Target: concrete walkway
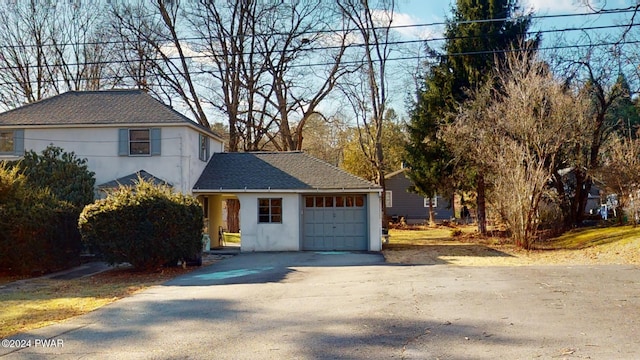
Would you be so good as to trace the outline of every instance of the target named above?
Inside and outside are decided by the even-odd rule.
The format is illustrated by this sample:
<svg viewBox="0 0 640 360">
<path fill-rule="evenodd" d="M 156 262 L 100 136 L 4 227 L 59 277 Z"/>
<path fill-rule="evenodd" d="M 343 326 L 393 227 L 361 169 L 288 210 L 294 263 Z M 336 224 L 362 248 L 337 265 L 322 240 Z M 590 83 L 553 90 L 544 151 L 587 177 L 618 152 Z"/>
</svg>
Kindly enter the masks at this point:
<svg viewBox="0 0 640 360">
<path fill-rule="evenodd" d="M 460 267 L 448 265 L 422 266 L 397 266 L 385 264 L 380 254 L 322 253 L 301 252 L 240 254 L 80 317 L 10 339 L 40 340 L 39 345 L 23 349 L 0 349 L 7 359 L 381 359 L 640 359 L 640 270 L 632 266 Z M 62 346 L 42 346 L 42 339 L 49 339 Z"/>
</svg>

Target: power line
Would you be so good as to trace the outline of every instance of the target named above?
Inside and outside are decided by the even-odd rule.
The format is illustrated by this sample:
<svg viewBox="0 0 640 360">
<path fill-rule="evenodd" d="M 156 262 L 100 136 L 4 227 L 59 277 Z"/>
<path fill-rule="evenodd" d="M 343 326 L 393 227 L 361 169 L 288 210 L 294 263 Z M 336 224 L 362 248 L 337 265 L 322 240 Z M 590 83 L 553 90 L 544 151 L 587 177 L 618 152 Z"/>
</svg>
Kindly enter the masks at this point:
<svg viewBox="0 0 640 360">
<path fill-rule="evenodd" d="M 157 58 L 107 60 L 99 61 L 88 61 L 81 63 L 69 63 L 63 64 L 68 67 L 89 66 L 100 66 L 114 64 L 132 64 L 144 62 L 149 62 L 153 63 L 166 60 L 171 61 L 179 61 L 180 57 L 155 57 Z M 520 35 L 533 35 L 538 34 L 579 31 L 601 30 L 627 27 L 627 25 L 606 25 L 604 26 L 596 26 L 581 28 L 575 28 L 553 29 L 527 32 Z M 388 41 L 381 45 L 401 45 L 452 40 L 485 38 L 485 36 L 474 36 L 444 37 L 437 38 L 410 40 Z M 590 46 L 596 47 L 616 45 L 635 44 L 636 42 L 625 41 L 616 43 L 599 43 L 584 45 L 579 44 L 551 47 L 545 48 L 550 50 L 555 49 L 580 48 Z M 30 68 L 38 68 L 38 65 L 32 65 L 20 64 L 0 67 L 0 71 L 9 70 L 22 70 Z M 208 59 L 218 56 L 225 56 L 222 54 L 206 54 L 202 55 L 195 55 L 185 56 L 185 59 L 195 61 L 203 59 Z M 325 46 L 314 48 L 301 49 L 300 51 L 313 51 L 336 50 L 341 48 L 341 46 Z M 270 52 L 264 51 L 257 51 L 252 54 L 258 55 L 268 55 L 272 53 L 283 53 L 287 50 L 279 50 Z M 301 64 L 293 64 L 292 67 L 310 66 L 331 65 L 326 63 L 305 65 Z M 349 47 L 364 47 L 369 45 L 364 43 L 350 44 Z M 489 49 L 477 52 L 477 54 L 484 54 L 497 51 Z M 461 53 L 459 54 L 448 54 L 449 56 L 470 55 L 470 53 Z M 232 56 L 244 56 L 249 54 L 232 54 Z"/>
<path fill-rule="evenodd" d="M 603 10 L 596 12 L 573 13 L 546 15 L 527 15 L 505 18 L 482 19 L 427 23 L 404 25 L 398 25 L 382 26 L 363 29 L 366 31 L 371 31 L 391 29 L 392 30 L 399 29 L 416 28 L 433 27 L 451 24 L 460 25 L 481 23 L 504 22 L 512 22 L 521 19 L 548 19 L 573 17 L 596 16 L 631 13 L 638 11 L 638 6 L 631 6 L 624 8 L 619 8 Z M 113 40 L 111 41 L 94 41 L 84 42 L 52 43 L 9 45 L 0 45 L 0 49 L 30 48 L 35 47 L 58 47 L 77 46 L 114 45 L 125 45 L 129 43 L 125 40 Z M 326 33 L 347 33 L 361 30 L 356 28 L 338 29 L 323 29 L 303 31 L 296 33 L 300 35 Z M 191 37 L 181 37 L 176 40 L 185 42 L 196 41 L 211 40 L 211 37 L 203 36 L 195 36 Z M 257 36 L 275 36 L 290 35 L 290 32 L 273 32 L 266 34 L 261 33 L 253 34 L 244 34 L 248 37 Z M 624 27 L 628 25 L 614 25 L 618 27 Z M 173 41 L 173 39 L 166 39 L 166 41 Z M 550 32 L 555 30 L 546 30 Z"/>
<path fill-rule="evenodd" d="M 65 66 L 69 67 L 117 65 L 146 62 L 173 61 L 179 61 L 180 57 L 152 58 L 130 60 L 126 59 L 95 61 L 87 61 L 83 63 L 66 63 Z M 592 15 L 615 14 L 633 12 L 637 10 L 638 6 L 631 6 L 626 8 L 612 9 L 599 12 L 592 12 L 576 14 L 565 14 L 529 16 L 534 19 L 559 18 Z M 562 33 L 576 31 L 588 31 L 621 28 L 628 28 L 628 25 L 617 25 L 595 26 L 580 28 L 571 28 L 531 31 L 521 34 L 526 35 L 552 33 Z M 462 36 L 460 37 L 444 37 L 427 39 L 391 41 L 383 43 L 383 45 L 404 45 L 408 44 L 443 41 L 459 39 L 470 39 L 479 38 L 483 36 Z M 636 41 L 624 41 L 614 43 L 610 42 L 591 44 L 579 44 L 539 48 L 538 51 L 547 51 L 571 48 L 596 47 L 617 45 L 636 44 Z M 488 49 L 479 51 L 448 54 L 445 56 L 462 56 L 494 54 L 522 50 L 496 50 Z M 124 76 L 100 76 L 96 78 L 86 77 L 70 77 L 76 81 L 103 80 L 125 80 L 134 78 L 128 75 Z M 415 60 L 427 58 L 437 58 L 445 54 L 388 58 L 387 61 Z M 514 19 L 504 18 L 500 19 L 486 19 L 452 22 L 458 24 L 482 23 L 498 21 L 510 21 Z M 410 28 L 443 25 L 448 22 L 410 25 L 401 25 L 391 26 L 392 29 Z M 39 67 L 36 65 L 20 65 L 0 67 L 0 71 L 11 70 L 22 70 Z M 337 49 L 341 46 L 325 46 L 321 47 L 301 49 L 303 51 L 319 51 Z M 305 67 L 333 65 L 333 63 L 309 63 L 305 64 L 294 64 L 290 67 Z M 208 59 L 218 54 L 210 55 L 196 55 L 186 56 L 185 59 L 196 61 L 200 59 Z M 73 45 L 92 44 L 92 45 L 125 43 L 123 39 L 118 41 L 82 43 L 73 43 Z M 31 45 L 5 45 L 0 48 L 23 48 Z M 13 84 L 20 85 L 21 81 L 8 81 L 3 84 L 8 85 Z M 253 54 L 269 55 L 273 52 L 258 51 Z M 360 61 L 343 61 L 344 65 L 356 64 Z M 191 71 L 195 75 L 208 73 L 211 71 Z M 70 79 L 51 79 L 48 81 L 65 82 Z M 360 47 L 367 46 L 367 44 L 351 44 L 350 47 Z M 184 38 L 191 40 L 205 40 L 205 37 Z M 272 53 L 284 52 L 286 50 L 280 50 Z M 53 46 L 48 43 L 41 46 Z M 246 54 L 236 54 L 236 56 L 243 56 Z"/>
<path fill-rule="evenodd" d="M 418 61 L 427 58 L 438 58 L 450 56 L 456 57 L 461 56 L 491 55 L 496 54 L 514 53 L 534 50 L 540 52 L 573 48 L 601 47 L 604 46 L 615 46 L 629 44 L 635 45 L 640 44 L 640 40 L 637 41 L 611 42 L 592 44 L 559 45 L 547 47 L 543 47 L 536 49 L 523 48 L 492 50 L 486 50 L 466 52 L 461 52 L 449 54 L 426 55 L 420 56 L 415 55 L 411 56 L 404 56 L 388 58 L 384 61 L 406 61 L 413 60 Z M 101 76 L 96 78 L 86 77 L 79 77 L 75 79 L 79 81 L 112 80 L 129 80 L 134 79 L 130 76 Z M 289 66 L 293 68 L 298 67 L 305 67 L 328 66 L 334 65 L 334 63 L 324 62 L 322 63 L 296 64 Z M 210 71 L 193 71 L 189 73 L 192 75 L 201 75 L 210 74 Z M 343 61 L 342 64 L 347 65 L 357 65 L 363 62 L 355 61 Z M 0 86 L 5 85 L 20 85 L 20 82 L 1 82 Z M 49 79 L 48 82 L 67 82 L 63 79 Z M 154 73 L 149 77 L 157 77 Z M 377 59 L 373 62 L 379 62 Z M 178 58 L 173 59 L 178 61 Z"/>
</svg>

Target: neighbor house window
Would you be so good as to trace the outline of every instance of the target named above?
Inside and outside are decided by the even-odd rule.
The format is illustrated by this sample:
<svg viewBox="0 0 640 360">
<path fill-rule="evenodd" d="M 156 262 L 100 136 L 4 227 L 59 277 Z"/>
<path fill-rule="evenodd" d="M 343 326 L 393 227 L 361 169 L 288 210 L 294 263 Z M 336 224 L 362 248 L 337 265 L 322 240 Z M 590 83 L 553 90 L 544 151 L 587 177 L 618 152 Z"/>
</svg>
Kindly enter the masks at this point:
<svg viewBox="0 0 640 360">
<path fill-rule="evenodd" d="M 262 198 L 258 200 L 258 223 L 282 223 L 282 198 Z"/>
<path fill-rule="evenodd" d="M 202 134 L 199 134 L 199 159 L 206 162 L 209 158 L 209 147 L 210 149 L 209 141 L 209 137 L 206 136 Z"/>
<path fill-rule="evenodd" d="M 13 153 L 14 151 L 14 131 L 11 130 L 7 131 L 3 130 L 1 131 L 0 132 L 0 153 L 5 154 Z"/>
<path fill-rule="evenodd" d="M 385 192 L 385 206 L 389 208 L 393 207 L 392 196 L 392 191 L 388 190 L 386 191 Z"/>
<path fill-rule="evenodd" d="M 124 156 L 129 156 L 160 155 L 161 135 L 161 128 L 133 128 L 131 129 L 119 129 L 119 155 Z"/>
<path fill-rule="evenodd" d="M 431 199 L 432 203 L 432 205 L 434 208 L 437 207 L 437 196 L 436 196 Z M 429 198 L 424 198 L 424 207 L 429 207 Z"/>
</svg>

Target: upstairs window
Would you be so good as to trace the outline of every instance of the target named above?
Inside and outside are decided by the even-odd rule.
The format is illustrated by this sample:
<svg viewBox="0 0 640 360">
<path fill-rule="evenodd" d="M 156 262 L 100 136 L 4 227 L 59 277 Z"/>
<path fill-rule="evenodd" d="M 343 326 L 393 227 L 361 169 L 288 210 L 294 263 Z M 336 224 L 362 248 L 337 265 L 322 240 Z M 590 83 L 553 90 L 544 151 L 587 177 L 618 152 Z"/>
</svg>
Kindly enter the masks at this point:
<svg viewBox="0 0 640 360">
<path fill-rule="evenodd" d="M 209 141 L 210 141 L 209 137 L 206 136 L 202 134 L 199 134 L 199 158 L 201 161 L 205 161 L 205 162 L 209 160 L 209 155 L 210 151 L 209 150 L 210 146 Z"/>
<path fill-rule="evenodd" d="M 161 128 L 133 128 L 131 129 L 119 129 L 119 147 L 118 152 L 120 156 L 156 156 L 161 155 L 160 149 L 161 147 Z"/>
<path fill-rule="evenodd" d="M 150 140 L 150 129 L 129 129 L 129 155 L 150 155 L 151 151 Z"/>
<path fill-rule="evenodd" d="M 393 206 L 393 194 L 391 190 L 386 190 L 385 193 L 385 206 L 388 208 L 392 208 Z"/>
<path fill-rule="evenodd" d="M 0 155 L 7 155 L 20 156 L 24 155 L 24 129 L 12 129 L 10 130 L 0 130 Z"/>
<path fill-rule="evenodd" d="M 13 154 L 14 150 L 14 131 L 10 130 L 1 130 L 0 133 L 0 154 Z"/>
</svg>

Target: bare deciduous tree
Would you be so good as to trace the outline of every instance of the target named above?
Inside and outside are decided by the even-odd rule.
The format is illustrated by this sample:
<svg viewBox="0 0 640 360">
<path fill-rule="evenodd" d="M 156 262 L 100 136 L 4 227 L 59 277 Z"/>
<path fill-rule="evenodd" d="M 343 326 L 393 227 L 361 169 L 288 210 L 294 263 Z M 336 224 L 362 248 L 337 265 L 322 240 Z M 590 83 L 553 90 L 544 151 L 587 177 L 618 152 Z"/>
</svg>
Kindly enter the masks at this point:
<svg viewBox="0 0 640 360">
<path fill-rule="evenodd" d="M 581 143 L 575 143 L 575 147 L 567 153 L 573 155 L 566 158 L 565 167 L 573 169 L 574 176 L 571 183 L 567 183 L 557 172 L 554 177 L 554 183 L 558 192 L 564 195 L 562 206 L 564 210 L 567 222 L 567 227 L 581 223 L 585 210 L 589 193 L 593 184 L 592 173 L 599 167 L 602 154 L 602 147 L 613 132 L 617 124 L 610 122 L 607 116 L 618 99 L 624 95 L 626 90 L 616 85 L 616 80 L 619 76 L 621 68 L 619 53 L 616 49 L 604 49 L 595 45 L 586 48 L 584 54 L 568 54 L 560 63 L 565 66 L 564 73 L 568 79 L 567 83 L 575 83 L 581 88 L 582 96 L 589 99 L 590 103 L 588 122 L 584 125 L 589 134 Z"/>
<path fill-rule="evenodd" d="M 278 136 L 273 138 L 274 146 L 279 150 L 302 150 L 303 129 L 309 117 L 316 114 L 318 106 L 333 90 L 338 80 L 351 71 L 341 63 L 347 47 L 347 31 L 338 26 L 345 23 L 340 20 L 340 15 L 331 2 L 317 0 L 305 2 L 293 2 L 285 6 L 280 5 L 277 10 L 280 18 L 266 23 L 271 25 L 266 32 L 276 36 L 261 37 L 260 49 L 265 55 L 265 64 L 271 80 L 269 87 L 271 91 L 270 96 L 264 96 L 273 111 L 272 116 L 278 126 Z"/>
<path fill-rule="evenodd" d="M 0 89 L 0 103 L 7 108 L 11 108 L 70 90 L 93 90 L 101 87 L 108 61 L 108 43 L 102 33 L 101 4 L 91 2 L 66 2 L 17 0 L 0 2 Z"/>
<path fill-rule="evenodd" d="M 497 75 L 497 85 L 485 88 L 477 93 L 473 103 L 462 111 L 452 126 L 445 131 L 445 137 L 459 156 L 482 158 L 486 171 L 487 180 L 491 185 L 490 201 L 508 224 L 517 245 L 529 249 L 533 243 L 539 223 L 537 216 L 541 202 L 554 198 L 554 192 L 548 185 L 558 167 L 563 152 L 569 144 L 580 141 L 585 129 L 585 119 L 589 103 L 552 76 L 546 65 L 527 55 L 510 57 L 504 71 Z"/>
<path fill-rule="evenodd" d="M 617 195 L 620 208 L 628 208 L 631 212 L 634 225 L 637 224 L 638 216 L 638 210 L 640 207 L 640 140 L 636 138 L 630 138 L 614 137 L 604 145 L 604 154 L 601 166 L 593 174 L 599 182 L 605 185 L 605 189 Z M 618 211 L 619 219 L 623 219 L 622 212 Z"/>
<path fill-rule="evenodd" d="M 388 104 L 387 81 L 387 69 L 391 51 L 389 39 L 391 35 L 390 28 L 393 21 L 396 4 L 394 0 L 381 0 L 373 4 L 366 0 L 348 0 L 336 2 L 344 15 L 356 29 L 356 41 L 359 42 L 358 62 L 361 66 L 358 76 L 342 87 L 356 117 L 362 152 L 367 156 L 375 172 L 374 181 L 384 189 L 385 185 L 385 163 L 382 140 L 383 123 Z M 384 212 L 385 206 L 383 197 L 382 208 Z"/>
<path fill-rule="evenodd" d="M 211 126 L 203 107 L 200 94 L 194 77 L 198 70 L 193 63 L 192 48 L 188 43 L 188 33 L 184 33 L 188 23 L 184 20 L 183 2 L 187 6 L 194 5 L 190 2 L 178 0 L 154 0 L 151 6 L 148 1 L 138 0 L 134 0 L 127 2 L 119 2 L 112 7 L 112 16 L 116 22 L 113 26 L 126 29 L 128 36 L 121 39 L 128 42 L 127 46 L 134 51 L 141 64 L 148 65 L 155 78 L 161 80 L 154 89 L 157 95 L 170 102 L 176 96 L 180 99 L 197 122 L 206 127 Z"/>
</svg>

